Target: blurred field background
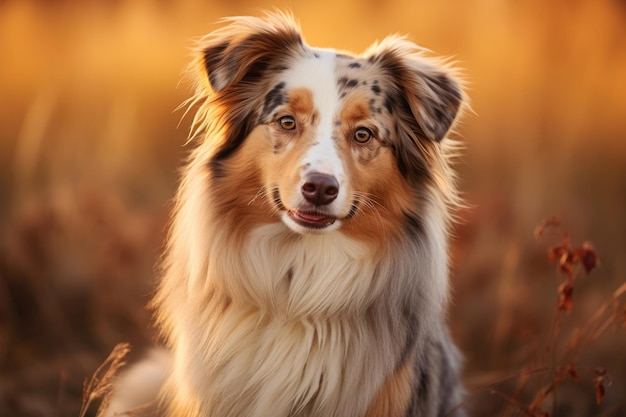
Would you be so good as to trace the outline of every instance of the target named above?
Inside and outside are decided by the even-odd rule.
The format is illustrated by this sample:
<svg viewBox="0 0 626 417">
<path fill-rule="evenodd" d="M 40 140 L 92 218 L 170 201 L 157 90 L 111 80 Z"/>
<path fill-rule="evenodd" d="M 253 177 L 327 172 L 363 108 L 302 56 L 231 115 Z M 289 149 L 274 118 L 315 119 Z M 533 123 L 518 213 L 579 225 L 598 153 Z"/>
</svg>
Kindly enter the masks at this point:
<svg viewBox="0 0 626 417">
<path fill-rule="evenodd" d="M 0 416 L 78 416 L 83 380 L 93 372 L 117 342 L 131 341 L 135 357 L 150 343 L 149 315 L 142 309 L 149 298 L 180 164 L 188 149 L 184 146 L 190 121 L 174 110 L 190 93 L 189 85 L 180 82 L 192 39 L 211 31 L 222 16 L 257 13 L 271 7 L 290 8 L 301 22 L 307 43 L 359 52 L 390 33 L 402 33 L 440 55 L 453 56 L 465 70 L 474 111 L 457 129 L 467 148 L 459 168 L 462 187 L 472 207 L 459 213 L 464 221 L 457 227 L 453 250 L 454 301 L 450 309 L 451 327 L 465 357 L 468 392 L 538 364 L 550 339 L 557 284 L 556 265 L 548 263 L 546 245 L 533 238 L 533 229 L 545 218 L 556 214 L 563 220 L 575 246 L 591 240 L 602 262 L 597 270 L 577 277 L 573 312 L 563 320 L 558 345 L 564 345 L 626 278 L 626 3 L 622 0 L 507 1 L 503 0 L 387 1 L 311 1 L 89 0 L 1 0 L 0 13 Z M 558 392 L 558 416 L 626 416 L 626 331 L 619 323 L 610 325 L 578 360 L 580 380 L 563 382 Z M 474 416 L 531 415 L 515 412 L 510 400 L 485 392 L 468 402 Z M 596 407 L 592 367 L 607 367 L 613 381 L 602 404 Z M 511 395 L 514 380 L 498 385 Z M 540 389 L 541 382 L 529 381 L 526 389 Z M 518 400 L 526 406 L 532 395 Z"/>
</svg>

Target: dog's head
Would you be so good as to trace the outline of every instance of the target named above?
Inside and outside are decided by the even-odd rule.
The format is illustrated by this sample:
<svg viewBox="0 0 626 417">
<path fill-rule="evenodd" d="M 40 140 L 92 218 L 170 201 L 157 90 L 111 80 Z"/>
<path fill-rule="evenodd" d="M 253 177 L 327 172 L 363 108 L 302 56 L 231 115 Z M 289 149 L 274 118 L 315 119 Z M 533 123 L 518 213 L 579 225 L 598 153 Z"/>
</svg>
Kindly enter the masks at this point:
<svg viewBox="0 0 626 417">
<path fill-rule="evenodd" d="M 448 68 L 431 59 L 425 58 L 417 46 L 400 37 L 389 37 L 358 57 L 323 49 L 311 48 L 304 43 L 297 27 L 289 16 L 274 14 L 262 18 L 231 18 L 225 27 L 209 35 L 200 42 L 200 58 L 196 64 L 202 70 L 197 97 L 205 100 L 199 113 L 200 123 L 207 126 L 211 176 L 220 198 L 225 194 L 224 213 L 237 213 L 240 222 L 269 222 L 282 220 L 289 228 L 298 233 L 341 230 L 364 238 L 413 223 L 420 217 L 420 204 L 433 196 L 432 190 L 443 192 L 450 174 L 441 142 L 457 117 L 464 98 L 460 85 Z"/>
</svg>

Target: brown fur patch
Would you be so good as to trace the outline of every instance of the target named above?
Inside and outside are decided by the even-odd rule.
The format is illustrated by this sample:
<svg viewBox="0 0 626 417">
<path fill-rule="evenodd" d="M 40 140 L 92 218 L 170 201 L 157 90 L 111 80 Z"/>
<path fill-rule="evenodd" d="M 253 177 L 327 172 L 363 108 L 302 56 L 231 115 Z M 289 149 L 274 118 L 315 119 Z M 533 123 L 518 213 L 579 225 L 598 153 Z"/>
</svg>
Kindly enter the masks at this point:
<svg viewBox="0 0 626 417">
<path fill-rule="evenodd" d="M 369 120 L 371 115 L 368 103 L 368 96 L 361 91 L 347 97 L 344 102 L 340 117 L 342 122 L 350 126 L 354 126 Z"/>
<path fill-rule="evenodd" d="M 219 211 L 222 221 L 229 225 L 229 229 L 233 231 L 233 240 L 237 243 L 236 247 L 240 248 L 249 231 L 261 224 L 280 221 L 272 205 L 267 202 L 267 198 L 271 196 L 271 190 L 265 189 L 262 180 L 260 161 L 270 157 L 273 151 L 267 136 L 268 127 L 258 125 L 246 139 L 244 143 L 231 157 L 228 164 L 224 165 L 224 175 L 213 179 L 213 199 Z"/>
<path fill-rule="evenodd" d="M 348 170 L 351 174 L 353 188 L 358 191 L 357 195 L 359 199 L 357 215 L 350 219 L 346 220 L 342 228 L 343 233 L 357 240 L 364 241 L 374 248 L 382 249 L 392 242 L 394 236 L 398 236 L 403 228 L 403 213 L 410 211 L 415 205 L 414 193 L 404 182 L 401 176 L 395 167 L 395 159 L 388 148 L 380 148 L 380 155 L 369 164 L 365 165 L 352 162 L 348 166 Z"/>
<path fill-rule="evenodd" d="M 289 107 L 294 113 L 302 116 L 306 118 L 312 118 L 315 113 L 313 98 L 312 92 L 306 88 L 294 88 L 289 93 Z"/>
<path fill-rule="evenodd" d="M 403 417 L 406 415 L 411 399 L 415 375 L 414 366 L 414 353 L 392 374 L 388 377 L 382 388 L 367 412 L 366 417 Z"/>
<path fill-rule="evenodd" d="M 388 114 L 373 113 L 368 102 L 374 93 L 369 88 L 362 88 L 347 96 L 340 113 L 342 139 L 339 146 L 350 182 L 350 186 L 354 191 L 358 202 L 358 210 L 354 217 L 345 221 L 342 229 L 344 233 L 358 240 L 364 241 L 379 249 L 390 242 L 392 236 L 397 236 L 402 230 L 404 213 L 418 210 L 415 190 L 409 187 L 398 168 L 396 158 L 388 144 L 390 138 L 382 137 L 381 133 L 392 127 L 394 122 Z M 365 127 L 372 131 L 374 137 L 364 144 L 354 141 L 354 132 L 360 127 Z"/>
</svg>

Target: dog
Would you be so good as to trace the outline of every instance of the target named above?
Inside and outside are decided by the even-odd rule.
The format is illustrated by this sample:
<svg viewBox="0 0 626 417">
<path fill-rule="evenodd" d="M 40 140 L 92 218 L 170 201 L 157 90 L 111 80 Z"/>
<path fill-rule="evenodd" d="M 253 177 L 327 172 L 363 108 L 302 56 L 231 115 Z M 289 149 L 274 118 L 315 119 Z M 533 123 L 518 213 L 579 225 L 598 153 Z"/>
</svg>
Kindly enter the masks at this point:
<svg viewBox="0 0 626 417">
<path fill-rule="evenodd" d="M 447 136 L 467 103 L 458 72 L 401 36 L 389 36 L 359 56 L 307 46 L 292 16 L 276 12 L 260 17 L 229 18 L 221 28 L 200 39 L 191 71 L 196 92 L 188 104 L 196 110 L 191 134 L 198 142 L 183 170 L 162 267 L 162 276 L 151 307 L 168 351 L 137 365 L 121 377 L 107 412 L 116 416 L 150 398 L 156 398 L 153 414 L 177 417 L 392 417 L 465 416 L 461 406 L 460 357 L 444 323 L 448 296 L 448 237 L 454 209 L 460 204 L 452 164 L 458 146 Z"/>
</svg>

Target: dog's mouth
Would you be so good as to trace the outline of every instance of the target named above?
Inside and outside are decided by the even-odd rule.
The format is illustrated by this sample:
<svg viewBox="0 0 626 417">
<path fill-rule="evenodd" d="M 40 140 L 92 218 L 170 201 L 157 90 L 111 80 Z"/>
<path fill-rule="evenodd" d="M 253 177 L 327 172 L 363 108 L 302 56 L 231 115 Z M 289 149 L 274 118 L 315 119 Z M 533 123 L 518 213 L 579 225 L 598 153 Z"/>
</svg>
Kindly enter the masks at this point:
<svg viewBox="0 0 626 417">
<path fill-rule="evenodd" d="M 335 224 L 339 220 L 346 220 L 355 216 L 358 209 L 359 199 L 354 200 L 348 213 L 345 217 L 337 217 L 321 210 L 315 207 L 301 207 L 297 209 L 286 208 L 283 203 L 278 188 L 272 189 L 272 198 L 276 208 L 282 212 L 284 216 L 288 218 L 292 222 L 306 229 L 313 230 L 323 230 Z"/>
<path fill-rule="evenodd" d="M 287 210 L 287 214 L 291 220 L 303 227 L 314 229 L 322 229 L 327 227 L 331 225 L 336 222 L 336 217 L 317 212 L 308 212 L 297 210 Z"/>
</svg>

